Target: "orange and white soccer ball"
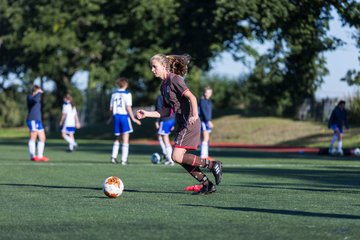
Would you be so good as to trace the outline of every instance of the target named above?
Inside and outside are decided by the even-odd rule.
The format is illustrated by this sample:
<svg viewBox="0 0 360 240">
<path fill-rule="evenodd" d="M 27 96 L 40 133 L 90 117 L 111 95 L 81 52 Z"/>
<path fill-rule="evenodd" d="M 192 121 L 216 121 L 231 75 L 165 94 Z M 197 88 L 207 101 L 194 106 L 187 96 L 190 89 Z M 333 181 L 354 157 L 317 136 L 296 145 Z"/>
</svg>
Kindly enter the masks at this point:
<svg viewBox="0 0 360 240">
<path fill-rule="evenodd" d="M 114 176 L 109 176 L 111 177 L 106 178 L 103 183 L 103 190 L 104 194 L 110 198 L 114 198 L 118 197 L 123 193 L 124 187 L 123 181 L 118 177 Z"/>
</svg>

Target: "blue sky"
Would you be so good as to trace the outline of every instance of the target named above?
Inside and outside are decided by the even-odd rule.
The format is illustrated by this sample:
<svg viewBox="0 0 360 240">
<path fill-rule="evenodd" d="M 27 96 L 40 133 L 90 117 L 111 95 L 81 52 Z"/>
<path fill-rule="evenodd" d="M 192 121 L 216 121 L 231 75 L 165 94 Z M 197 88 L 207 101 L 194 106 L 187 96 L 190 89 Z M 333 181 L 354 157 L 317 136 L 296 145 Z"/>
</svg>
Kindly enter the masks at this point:
<svg viewBox="0 0 360 240">
<path fill-rule="evenodd" d="M 316 93 L 316 97 L 320 98 L 330 97 L 345 98 L 350 96 L 358 89 L 354 86 L 350 87 L 344 82 L 339 80 L 346 75 L 347 70 L 352 69 L 360 70 L 358 57 L 360 54 L 358 48 L 357 50 L 355 40 L 351 38 L 351 34 L 355 31 L 346 26 L 342 26 L 337 13 L 333 10 L 334 18 L 330 23 L 330 35 L 335 36 L 346 42 L 346 45 L 340 47 L 335 51 L 325 53 L 324 55 L 327 60 L 327 67 L 330 73 L 324 78 L 325 82 Z M 241 63 L 234 61 L 229 53 L 224 53 L 212 63 L 212 67 L 211 73 L 216 73 L 232 77 L 237 76 L 241 73 L 250 71 Z"/>
</svg>

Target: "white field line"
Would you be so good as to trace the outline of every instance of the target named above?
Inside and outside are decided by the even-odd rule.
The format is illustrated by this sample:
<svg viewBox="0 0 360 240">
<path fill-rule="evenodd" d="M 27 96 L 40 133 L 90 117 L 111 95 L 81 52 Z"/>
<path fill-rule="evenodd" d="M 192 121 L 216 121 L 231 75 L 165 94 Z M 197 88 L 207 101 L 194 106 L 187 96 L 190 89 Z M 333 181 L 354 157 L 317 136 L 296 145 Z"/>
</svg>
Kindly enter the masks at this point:
<svg viewBox="0 0 360 240">
<path fill-rule="evenodd" d="M 296 167 L 313 168 L 311 167 L 320 168 L 318 167 L 324 168 L 341 167 L 360 168 L 360 163 L 357 165 L 329 165 L 307 164 L 252 164 L 244 164 L 238 163 L 240 164 L 223 164 L 223 167 L 228 168 L 234 168 L 238 167 L 249 168 L 278 167 L 276 168 L 291 167 Z M 90 166 L 109 165 L 115 166 L 109 162 L 99 163 L 84 163 L 78 162 L 70 163 L 58 163 L 54 162 L 42 163 L 35 163 L 30 161 L 28 162 L 8 162 L 0 163 L 0 166 L 32 166 L 47 167 L 51 167 L 84 166 Z M 125 167 L 137 166 L 146 166 L 163 167 L 167 167 L 172 168 L 169 166 L 159 164 L 158 166 L 150 163 L 139 164 L 141 163 L 136 163 Z M 119 167 L 124 167 L 119 165 L 122 165 L 118 163 Z"/>
</svg>

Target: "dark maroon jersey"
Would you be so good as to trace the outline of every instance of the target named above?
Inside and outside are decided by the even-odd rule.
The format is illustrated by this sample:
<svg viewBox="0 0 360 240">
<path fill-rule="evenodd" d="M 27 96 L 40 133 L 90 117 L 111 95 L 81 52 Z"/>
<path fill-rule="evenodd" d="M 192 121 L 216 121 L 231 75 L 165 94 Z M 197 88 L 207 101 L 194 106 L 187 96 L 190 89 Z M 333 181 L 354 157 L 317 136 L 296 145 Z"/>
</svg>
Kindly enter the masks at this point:
<svg viewBox="0 0 360 240">
<path fill-rule="evenodd" d="M 183 95 L 189 90 L 183 78 L 178 75 L 172 73 L 171 72 L 167 78 L 167 79 L 163 80 L 161 87 L 161 93 L 163 97 L 164 101 L 164 106 L 168 108 L 171 108 L 173 113 L 183 115 L 185 119 L 189 119 L 188 118 L 190 114 L 190 103 L 188 99 Z"/>
</svg>

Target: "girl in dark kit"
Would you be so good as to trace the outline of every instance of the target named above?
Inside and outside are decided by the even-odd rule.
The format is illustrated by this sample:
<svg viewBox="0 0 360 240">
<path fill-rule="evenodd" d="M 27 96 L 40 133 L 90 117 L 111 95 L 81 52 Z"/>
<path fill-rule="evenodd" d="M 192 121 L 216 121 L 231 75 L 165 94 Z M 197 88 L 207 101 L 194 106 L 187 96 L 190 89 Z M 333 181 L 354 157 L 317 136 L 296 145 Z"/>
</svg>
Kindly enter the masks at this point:
<svg viewBox="0 0 360 240">
<path fill-rule="evenodd" d="M 186 153 L 189 150 L 195 150 L 199 144 L 200 136 L 200 122 L 198 114 L 198 109 L 196 97 L 191 92 L 185 83 L 183 77 L 187 72 L 187 66 L 190 60 L 190 56 L 186 55 L 170 55 L 156 54 L 151 58 L 150 63 L 151 69 L 155 77 L 162 79 L 161 89 L 161 93 L 164 99 L 164 106 L 160 112 L 154 111 L 146 111 L 142 109 L 138 110 L 136 115 L 139 120 L 148 117 L 157 118 L 169 116 L 175 112 L 177 127 L 175 133 L 176 133 L 174 149 L 172 155 L 172 159 L 183 167 L 196 179 L 203 185 L 199 193 L 202 194 L 209 194 L 215 192 L 215 186 L 201 170 L 200 168 L 207 168 L 214 174 L 216 185 L 220 184 L 222 177 L 222 163 L 219 161 L 211 161 L 199 157 L 195 155 Z"/>
</svg>

